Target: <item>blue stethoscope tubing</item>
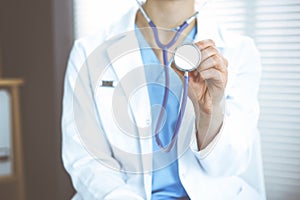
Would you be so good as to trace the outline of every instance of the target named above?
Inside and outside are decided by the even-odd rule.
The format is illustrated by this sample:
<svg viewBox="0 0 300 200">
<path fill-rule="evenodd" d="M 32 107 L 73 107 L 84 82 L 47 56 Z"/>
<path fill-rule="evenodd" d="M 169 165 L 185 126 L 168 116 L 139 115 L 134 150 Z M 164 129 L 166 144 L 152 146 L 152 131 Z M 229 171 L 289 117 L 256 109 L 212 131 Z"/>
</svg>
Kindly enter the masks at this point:
<svg viewBox="0 0 300 200">
<path fill-rule="evenodd" d="M 189 80 L 188 71 L 185 71 L 184 76 L 184 80 L 183 93 L 181 101 L 181 104 L 178 116 L 172 137 L 171 142 L 165 148 L 159 137 L 159 132 L 161 125 L 168 100 L 169 90 L 169 68 L 171 63 L 173 59 L 168 63 L 168 49 L 174 45 L 178 40 L 180 35 L 197 16 L 199 12 L 197 12 L 183 23 L 179 26 L 174 29 L 176 33 L 170 42 L 166 44 L 162 44 L 159 38 L 158 31 L 156 26 L 148 16 L 144 10 L 141 3 L 137 0 L 136 0 L 139 6 L 141 12 L 145 19 L 146 19 L 154 34 L 155 39 L 156 43 L 163 52 L 163 58 L 165 73 L 165 87 L 162 105 L 162 108 L 159 114 L 158 120 L 155 129 L 155 139 L 157 144 L 162 151 L 169 152 L 173 147 L 177 139 L 178 134 L 183 118 L 187 102 Z"/>
</svg>

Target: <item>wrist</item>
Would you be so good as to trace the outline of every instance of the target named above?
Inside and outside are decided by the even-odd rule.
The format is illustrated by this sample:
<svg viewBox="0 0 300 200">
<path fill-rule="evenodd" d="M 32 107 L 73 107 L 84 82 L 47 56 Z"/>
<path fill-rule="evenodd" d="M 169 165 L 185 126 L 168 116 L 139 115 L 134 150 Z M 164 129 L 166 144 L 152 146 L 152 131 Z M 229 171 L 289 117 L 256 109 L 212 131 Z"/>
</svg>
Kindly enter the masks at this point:
<svg viewBox="0 0 300 200">
<path fill-rule="evenodd" d="M 205 148 L 215 137 L 219 132 L 222 126 L 224 117 L 224 106 L 220 104 L 221 105 L 215 106 L 213 107 L 212 112 L 209 113 L 198 110 L 198 112 L 196 112 L 196 127 L 197 133 L 198 149 L 201 150 Z"/>
</svg>

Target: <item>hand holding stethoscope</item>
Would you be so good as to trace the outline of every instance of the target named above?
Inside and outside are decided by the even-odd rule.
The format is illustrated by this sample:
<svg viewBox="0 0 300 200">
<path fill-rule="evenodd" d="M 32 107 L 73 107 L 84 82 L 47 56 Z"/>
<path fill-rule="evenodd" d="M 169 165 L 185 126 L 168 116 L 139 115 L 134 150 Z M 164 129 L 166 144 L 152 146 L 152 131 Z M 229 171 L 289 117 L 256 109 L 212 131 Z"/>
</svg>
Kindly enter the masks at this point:
<svg viewBox="0 0 300 200">
<path fill-rule="evenodd" d="M 221 100 L 224 98 L 225 88 L 227 83 L 228 73 L 227 68 L 228 62 L 221 53 L 220 53 L 212 40 L 203 40 L 193 44 L 185 44 L 178 47 L 174 51 L 172 59 L 175 66 L 174 70 L 186 79 L 188 77 L 187 83 L 189 87 L 184 90 L 188 90 L 188 95 L 193 103 L 196 115 L 196 124 L 198 143 L 198 149 L 205 148 L 218 132 L 223 121 L 223 117 L 224 101 Z"/>
<path fill-rule="evenodd" d="M 189 96 L 192 101 L 195 104 L 193 105 L 198 107 L 200 112 L 206 113 L 208 114 L 212 112 L 214 105 L 218 105 L 221 101 L 224 95 L 225 88 L 227 81 L 227 70 L 228 62 L 224 57 L 219 51 L 215 45 L 213 41 L 208 39 L 200 41 L 194 44 L 185 45 L 177 47 L 174 52 L 174 60 L 175 68 L 176 72 L 182 75 L 185 71 L 189 71 Z M 197 57 L 197 51 L 199 51 L 200 57 Z M 183 60 L 183 58 L 188 59 L 188 62 Z M 200 58 L 200 62 L 196 61 Z"/>
<path fill-rule="evenodd" d="M 212 40 L 204 40 L 196 43 L 201 52 L 202 59 L 200 64 L 195 71 L 190 72 L 189 91 L 189 97 L 193 103 L 196 115 L 197 142 L 199 150 L 205 148 L 214 138 L 219 131 L 223 123 L 224 111 L 225 106 L 224 95 L 228 77 L 228 70 L 227 72 L 228 61 L 224 57 L 218 50 Z"/>
<path fill-rule="evenodd" d="M 215 129 L 220 127 L 220 123 L 214 123 L 213 126 L 205 120 L 199 120 L 200 115 L 208 116 L 211 117 L 212 112 L 220 107 L 221 100 L 223 99 L 225 88 L 227 81 L 227 60 L 220 54 L 212 40 L 206 40 L 198 42 L 195 44 L 187 44 L 179 45 L 174 51 L 171 60 L 168 62 L 168 49 L 175 44 L 183 30 L 196 18 L 198 11 L 179 26 L 174 29 L 176 33 L 172 40 L 168 44 L 163 44 L 160 42 L 157 29 L 155 25 L 144 10 L 141 3 L 137 0 L 141 12 L 152 29 L 156 43 L 162 50 L 165 69 L 165 90 L 162 105 L 164 109 L 168 101 L 168 89 L 169 81 L 168 68 L 174 63 L 178 73 L 183 75 L 184 82 L 182 99 L 180 109 L 171 142 L 167 147 L 163 146 L 159 136 L 159 131 L 160 130 L 163 113 L 161 110 L 155 130 L 155 136 L 158 146 L 164 151 L 170 151 L 174 145 L 180 128 L 187 101 L 187 97 L 188 95 L 193 102 L 196 114 L 196 125 L 198 133 L 200 128 L 201 130 L 199 135 L 197 133 L 198 142 L 199 150 L 205 139 L 211 140 L 211 136 L 207 135 L 202 133 L 209 133 L 212 128 L 212 132 L 216 132 Z M 200 139 L 201 140 L 201 144 L 199 144 Z"/>
<path fill-rule="evenodd" d="M 190 73 L 190 83 L 189 81 L 190 97 L 193 102 L 197 102 L 199 106 L 200 111 L 208 114 L 213 112 L 214 105 L 219 105 L 223 98 L 226 84 L 227 82 L 227 69 L 228 63 L 224 56 L 220 53 L 212 40 L 203 40 L 196 43 L 196 44 L 201 51 L 202 59 L 197 69 Z"/>
</svg>

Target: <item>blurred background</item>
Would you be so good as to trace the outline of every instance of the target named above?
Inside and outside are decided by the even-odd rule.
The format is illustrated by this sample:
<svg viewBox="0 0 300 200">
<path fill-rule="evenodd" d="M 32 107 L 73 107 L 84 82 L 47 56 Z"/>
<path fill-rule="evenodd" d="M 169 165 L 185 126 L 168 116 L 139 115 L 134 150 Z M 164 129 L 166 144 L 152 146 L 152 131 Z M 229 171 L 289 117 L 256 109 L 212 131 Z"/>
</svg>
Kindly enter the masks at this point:
<svg viewBox="0 0 300 200">
<path fill-rule="evenodd" d="M 16 200 L 23 195 L 28 200 L 61 200 L 70 199 L 74 192 L 70 180 L 63 167 L 61 159 L 61 132 L 60 125 L 64 75 L 68 56 L 74 40 L 88 35 L 109 24 L 117 21 L 119 17 L 135 4 L 135 0 L 24 0 L 0 0 L 0 200 Z M 300 4 L 299 0 L 214 0 L 208 2 L 205 8 L 224 28 L 240 34 L 247 35 L 253 38 L 261 54 L 263 67 L 261 84 L 259 97 L 261 108 L 259 127 L 262 139 L 262 149 L 266 189 L 268 200 L 300 200 Z M 22 135 L 16 139 L 15 135 Z M 25 183 L 23 188 L 21 182 Z"/>
</svg>

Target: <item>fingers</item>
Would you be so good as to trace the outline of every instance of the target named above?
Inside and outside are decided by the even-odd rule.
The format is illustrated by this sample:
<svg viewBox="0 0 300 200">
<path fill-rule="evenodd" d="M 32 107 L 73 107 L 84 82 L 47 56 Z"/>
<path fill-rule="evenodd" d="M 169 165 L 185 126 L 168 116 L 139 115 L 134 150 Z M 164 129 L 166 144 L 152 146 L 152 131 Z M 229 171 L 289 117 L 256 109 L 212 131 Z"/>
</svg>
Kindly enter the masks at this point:
<svg viewBox="0 0 300 200">
<path fill-rule="evenodd" d="M 226 82 L 226 80 L 224 80 L 222 72 L 221 72 L 218 70 L 214 68 L 210 68 L 210 69 L 202 71 L 201 73 L 200 71 L 200 76 L 205 80 L 212 80 L 217 81 L 221 83 L 222 82 Z"/>
<path fill-rule="evenodd" d="M 226 59 L 223 56 L 218 50 L 213 40 L 209 39 L 205 40 L 203 40 L 196 43 L 200 50 L 202 55 L 202 59 L 200 65 L 197 70 L 197 71 L 201 72 L 210 68 L 214 68 L 218 69 L 222 71 L 226 70 L 228 63 Z M 193 74 L 196 75 L 196 73 Z"/>
<path fill-rule="evenodd" d="M 206 47 L 207 48 L 201 50 L 202 60 L 203 61 L 209 58 L 210 57 L 215 56 L 213 55 L 218 55 L 219 53 L 218 49 L 214 46 L 210 46 Z"/>
<path fill-rule="evenodd" d="M 202 80 L 213 80 L 219 82 L 222 86 L 223 84 L 221 83 L 226 83 L 227 71 L 228 62 L 218 50 L 215 45 L 215 43 L 211 40 L 203 40 L 201 41 L 196 43 L 200 50 L 202 55 L 202 59 L 198 69 L 190 73 L 193 80 L 193 81 L 198 82 Z"/>
<path fill-rule="evenodd" d="M 200 50 L 205 49 L 208 47 L 213 46 L 215 47 L 216 46 L 213 40 L 209 39 L 205 39 L 207 40 L 203 40 L 196 43 L 196 44 L 199 48 Z"/>
<path fill-rule="evenodd" d="M 227 71 L 223 72 L 215 68 L 209 68 L 209 69 L 201 71 L 201 72 L 196 71 L 192 76 L 190 76 L 194 82 L 206 81 L 210 80 L 211 81 L 216 81 L 217 84 L 221 84 L 222 87 L 222 85 L 226 84 L 227 80 Z M 222 84 L 223 82 L 224 84 Z"/>
<path fill-rule="evenodd" d="M 210 68 L 215 68 L 221 71 L 223 71 L 227 69 L 227 60 L 220 54 L 214 54 L 202 61 L 200 65 L 197 70 L 200 72 L 201 72 Z"/>
</svg>

